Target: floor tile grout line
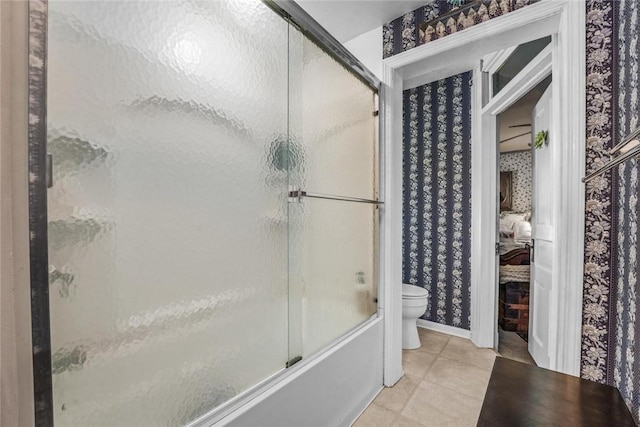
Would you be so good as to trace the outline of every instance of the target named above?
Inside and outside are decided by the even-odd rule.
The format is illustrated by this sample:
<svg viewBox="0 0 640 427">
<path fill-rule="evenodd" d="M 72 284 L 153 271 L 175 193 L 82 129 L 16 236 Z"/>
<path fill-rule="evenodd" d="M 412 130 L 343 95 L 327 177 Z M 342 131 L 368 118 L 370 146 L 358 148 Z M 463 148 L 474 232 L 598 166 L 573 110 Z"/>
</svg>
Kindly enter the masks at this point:
<svg viewBox="0 0 640 427">
<path fill-rule="evenodd" d="M 446 356 L 447 355 L 442 355 L 438 358 L 442 358 L 447 360 L 448 361 L 457 363 L 474 368 L 484 371 L 491 371 L 493 368 L 493 364 L 491 367 L 487 368 L 482 367 L 463 361 L 456 359 L 451 358 Z"/>
<path fill-rule="evenodd" d="M 390 426 L 394 427 L 399 422 L 403 412 L 406 408 L 409 402 L 417 393 L 420 388 L 420 384 L 424 382 L 433 384 L 477 401 L 482 401 L 484 394 L 481 399 L 461 392 L 445 385 L 425 379 L 437 361 L 443 359 L 452 362 L 458 363 L 484 371 L 487 369 L 469 363 L 451 358 L 443 354 L 450 343 L 453 337 L 447 335 L 446 339 L 438 352 L 432 352 L 424 351 L 424 353 L 434 357 L 432 361 L 428 363 L 428 365 L 423 375 L 414 375 L 403 372 L 403 376 L 410 376 L 416 378 L 418 381 L 408 395 L 403 401 L 403 404 L 399 410 L 395 411 L 382 405 L 376 403 L 374 399 L 370 406 L 374 404 L 382 409 L 392 412 L 393 416 Z M 409 419 L 418 423 L 424 425 L 420 420 L 409 417 Z M 441 336 L 446 335 L 434 333 L 435 336 Z M 405 354 L 403 352 L 403 365 L 405 361 L 404 358 Z M 432 332 L 425 332 L 426 336 Z M 393 390 L 393 386 L 388 389 Z"/>
<path fill-rule="evenodd" d="M 463 396 L 471 398 L 475 400 L 483 401 L 486 394 L 486 388 L 484 393 L 481 398 L 467 394 L 455 389 L 437 382 L 436 382 L 429 380 L 424 380 L 423 382 L 434 384 L 438 386 L 446 389 L 455 393 L 463 395 Z M 487 388 L 488 386 L 488 382 L 490 381 L 487 381 Z"/>
<path fill-rule="evenodd" d="M 436 356 L 433 361 L 429 363 L 428 369 L 425 372 L 420 378 L 420 382 L 416 384 L 411 393 L 405 401 L 401 409 L 397 413 L 394 423 L 395 424 L 398 420 L 404 410 L 419 388 L 419 384 L 423 381 L 429 371 L 441 355 L 444 350 L 450 341 L 451 337 L 447 337 L 446 341 L 438 353 L 428 353 Z M 408 375 L 405 372 L 404 375 Z"/>
<path fill-rule="evenodd" d="M 432 384 L 437 386 L 448 390 L 456 394 L 460 394 L 465 397 L 468 397 L 472 399 L 480 402 L 481 406 L 484 399 L 484 395 L 483 394 L 482 399 L 478 399 L 474 397 L 463 394 L 458 391 L 446 386 L 444 386 L 438 383 L 432 383 Z M 412 417 L 406 416 L 408 418 L 422 425 L 424 425 L 420 420 L 416 420 L 416 419 Z M 442 411 L 436 407 L 434 407 L 435 410 L 446 415 L 447 413 Z M 415 389 L 417 390 L 419 387 Z M 486 396 L 486 392 L 485 390 L 485 394 Z M 479 418 L 479 414 L 478 412 L 478 416 Z M 402 416 L 401 412 L 400 415 Z M 406 408 L 406 403 L 405 406 Z"/>
<path fill-rule="evenodd" d="M 476 398 L 475 396 L 471 396 L 467 394 L 433 381 L 427 380 L 427 376 L 429 372 L 437 362 L 440 358 L 450 361 L 483 371 L 491 371 L 493 367 L 489 369 L 482 368 L 472 364 L 458 360 L 450 358 L 442 354 L 450 342 L 452 337 L 449 337 L 436 358 L 430 365 L 428 370 L 427 370 L 422 378 L 421 382 L 428 382 L 437 385 L 453 392 L 458 393 L 475 400 L 479 400 L 482 402 L 486 393 L 486 388 L 484 393 L 480 399 Z M 408 400 L 404 405 L 402 411 L 407 406 Z M 414 394 L 419 388 L 419 384 L 414 391 Z M 479 347 L 478 350 L 482 350 Z M 488 380 L 487 385 L 488 387 Z"/>
<path fill-rule="evenodd" d="M 450 343 L 452 338 L 453 337 L 449 336 L 437 353 L 425 352 L 426 353 L 435 356 L 434 360 L 430 362 L 428 368 L 422 376 L 414 376 L 421 381 L 417 384 L 416 384 L 409 396 L 403 403 L 402 407 L 397 411 L 395 411 L 394 418 L 391 425 L 396 425 L 410 401 L 416 394 L 420 388 L 421 382 L 426 382 L 434 384 L 444 388 L 454 393 L 457 393 L 474 400 L 482 402 L 486 393 L 486 388 L 485 390 L 485 394 L 480 398 L 475 397 L 435 382 L 426 379 L 429 372 L 440 358 L 444 359 L 448 361 L 452 361 L 458 363 L 487 372 L 487 369 L 458 360 L 450 358 L 443 354 L 444 351 Z M 412 420 L 422 424 L 420 421 L 410 418 Z M 404 372 L 403 375 L 411 375 Z M 479 350 L 484 350 L 479 348 L 475 347 Z M 493 354 L 497 354 L 494 350 Z"/>
<path fill-rule="evenodd" d="M 471 363 L 466 362 L 456 359 L 454 359 L 445 355 L 442 355 L 438 357 L 441 357 L 449 361 L 451 361 L 459 363 L 485 371 L 491 371 L 493 368 L 493 364 L 490 368 L 486 368 L 471 364 Z"/>
</svg>

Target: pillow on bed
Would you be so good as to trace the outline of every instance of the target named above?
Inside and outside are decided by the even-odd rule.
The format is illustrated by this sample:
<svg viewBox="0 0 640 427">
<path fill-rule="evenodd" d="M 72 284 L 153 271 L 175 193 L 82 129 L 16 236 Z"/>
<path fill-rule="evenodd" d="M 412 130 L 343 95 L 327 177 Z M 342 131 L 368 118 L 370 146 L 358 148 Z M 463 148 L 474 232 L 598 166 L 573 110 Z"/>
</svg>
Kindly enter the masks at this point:
<svg viewBox="0 0 640 427">
<path fill-rule="evenodd" d="M 514 226 L 517 222 L 524 221 L 526 214 L 524 213 L 517 213 L 508 211 L 500 213 L 500 230 L 513 230 Z"/>
<path fill-rule="evenodd" d="M 503 238 L 513 238 L 514 236 L 514 231 L 512 230 L 502 230 L 501 228 L 500 233 L 500 237 Z"/>
<path fill-rule="evenodd" d="M 525 221 L 519 221 L 514 224 L 514 239 L 516 242 L 527 243 L 531 243 L 531 226 L 529 222 Z"/>
</svg>

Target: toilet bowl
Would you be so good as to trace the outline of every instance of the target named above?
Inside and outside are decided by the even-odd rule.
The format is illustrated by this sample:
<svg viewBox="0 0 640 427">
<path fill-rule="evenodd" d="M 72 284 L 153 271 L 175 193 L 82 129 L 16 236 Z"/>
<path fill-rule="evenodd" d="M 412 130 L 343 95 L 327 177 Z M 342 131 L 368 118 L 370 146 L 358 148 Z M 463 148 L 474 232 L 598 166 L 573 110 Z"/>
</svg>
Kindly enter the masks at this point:
<svg viewBox="0 0 640 427">
<path fill-rule="evenodd" d="M 418 349 L 421 345 L 417 330 L 417 319 L 421 317 L 425 312 L 427 308 L 428 298 L 428 291 L 421 287 L 413 285 L 402 284 L 402 322 L 403 320 L 402 345 L 402 349 Z"/>
</svg>

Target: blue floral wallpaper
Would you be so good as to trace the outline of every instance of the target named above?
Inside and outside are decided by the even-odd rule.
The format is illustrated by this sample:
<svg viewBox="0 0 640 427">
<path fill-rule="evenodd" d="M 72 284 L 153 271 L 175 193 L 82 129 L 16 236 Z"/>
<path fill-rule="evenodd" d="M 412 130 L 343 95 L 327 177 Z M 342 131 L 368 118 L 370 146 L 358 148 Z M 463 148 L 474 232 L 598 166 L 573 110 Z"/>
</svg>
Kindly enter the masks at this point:
<svg viewBox="0 0 640 427">
<path fill-rule="evenodd" d="M 512 204 L 512 211 L 517 212 L 527 212 L 531 211 L 532 184 L 532 154 L 530 150 L 525 151 L 500 153 L 499 159 L 499 167 L 500 171 L 513 171 Z"/>
<path fill-rule="evenodd" d="M 585 251 L 581 372 L 583 378 L 617 386 L 630 408 L 636 422 L 640 422 L 640 355 L 636 361 L 636 351 L 640 352 L 640 304 L 637 293 L 639 270 L 639 213 L 640 169 L 637 162 L 629 161 L 613 174 L 609 173 L 591 181 L 586 188 L 585 223 Z M 586 171 L 593 171 L 608 160 L 607 151 L 632 129 L 640 125 L 639 87 L 640 82 L 640 5 L 636 0 L 586 0 L 586 82 L 587 122 Z M 469 11 L 463 18 L 458 13 L 455 27 L 450 14 L 439 20 L 431 21 L 435 31 L 428 34 L 423 23 L 451 11 L 451 7 L 445 0 L 430 0 L 426 5 L 387 24 L 383 29 L 383 49 L 385 58 L 470 26 Z M 535 1 L 492 1 L 482 2 L 493 8 L 480 15 L 476 10 L 472 15 L 476 24 Z M 411 281 L 415 261 L 411 260 L 413 244 L 419 242 L 419 233 L 405 232 L 405 280 Z M 418 226 L 408 215 L 405 219 L 405 229 Z M 410 203 L 405 202 L 405 212 L 417 202 L 410 199 Z M 412 95 L 405 94 L 405 109 L 412 104 L 406 100 Z M 406 146 L 407 140 L 405 135 L 405 153 L 416 148 Z M 412 185 L 408 180 L 405 170 L 405 186 Z M 432 306 L 428 315 L 434 314 Z M 430 225 L 422 225 L 427 231 Z"/>
<path fill-rule="evenodd" d="M 640 422 L 640 353 L 636 359 L 636 351 L 640 349 L 640 302 L 637 289 L 639 272 L 638 254 L 640 250 L 638 246 L 639 238 L 638 217 L 640 205 L 638 201 L 639 193 L 639 164 L 635 159 L 620 166 L 617 175 L 617 243 L 614 247 L 617 253 L 615 259 L 617 263 L 615 289 L 611 294 L 611 299 L 615 299 L 615 316 L 612 320 L 614 338 L 611 342 L 613 349 L 613 383 L 620 391 L 631 410 L 636 423 Z M 639 72 L 640 60 L 640 6 L 636 0 L 622 0 L 613 4 L 613 37 L 615 61 L 617 66 L 613 70 L 618 83 L 613 86 L 613 99 L 614 111 L 613 118 L 617 118 L 617 128 L 614 133 L 616 143 L 640 125 L 640 108 L 638 101 L 640 78 Z"/>
<path fill-rule="evenodd" d="M 479 3 L 466 1 L 467 4 L 460 7 L 455 6 L 446 0 L 427 0 L 423 6 L 390 22 L 383 26 L 383 57 L 386 58 L 405 51 L 415 47 L 457 32 L 539 1 L 540 0 L 484 0 Z"/>
<path fill-rule="evenodd" d="M 423 319 L 459 328 L 470 329 L 470 298 L 471 198 L 471 84 L 472 72 L 467 72 L 403 92 L 403 282 L 420 286 L 429 290 L 429 303 Z"/>
<path fill-rule="evenodd" d="M 430 289 L 429 305 L 423 319 L 470 330 L 470 272 L 471 180 L 470 176 L 471 156 L 471 71 L 404 92 L 404 158 L 403 281 Z M 423 6 L 383 26 L 383 54 L 385 58 L 520 8 L 539 0 L 488 0 L 458 9 L 446 0 L 430 0 Z M 420 25 L 430 21 L 428 26 Z"/>
<path fill-rule="evenodd" d="M 611 172 L 589 181 L 586 188 L 585 225 L 585 265 L 584 269 L 581 377 L 594 381 L 611 384 L 610 355 L 609 351 L 612 327 L 610 324 L 611 296 L 614 269 L 612 255 L 612 227 L 613 221 Z M 605 0 L 588 0 L 586 4 L 586 55 L 587 61 L 586 74 L 587 134 L 586 153 L 586 169 L 588 173 L 600 167 L 609 159 L 607 152 L 613 145 L 613 117 L 612 92 L 614 84 L 614 52 L 612 36 L 612 28 L 614 17 L 612 2 Z"/>
</svg>

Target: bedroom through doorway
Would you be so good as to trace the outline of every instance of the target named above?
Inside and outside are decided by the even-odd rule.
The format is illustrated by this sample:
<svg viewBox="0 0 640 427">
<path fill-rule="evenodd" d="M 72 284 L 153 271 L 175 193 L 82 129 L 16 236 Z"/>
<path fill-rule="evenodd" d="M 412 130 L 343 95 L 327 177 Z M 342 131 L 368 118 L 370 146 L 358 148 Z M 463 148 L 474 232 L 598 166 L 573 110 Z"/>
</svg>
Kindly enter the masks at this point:
<svg viewBox="0 0 640 427">
<path fill-rule="evenodd" d="M 533 320 L 530 308 L 531 296 L 531 264 L 535 243 L 533 236 L 534 213 L 532 208 L 535 189 L 538 184 L 534 178 L 534 163 L 536 157 L 545 146 L 536 149 L 536 134 L 535 111 L 539 103 L 549 88 L 551 80 L 549 76 L 497 117 L 499 184 L 498 214 L 499 218 L 498 263 L 497 303 L 498 309 L 498 352 L 504 357 L 533 365 L 537 364 L 529 351 L 529 338 L 530 324 Z"/>
</svg>

